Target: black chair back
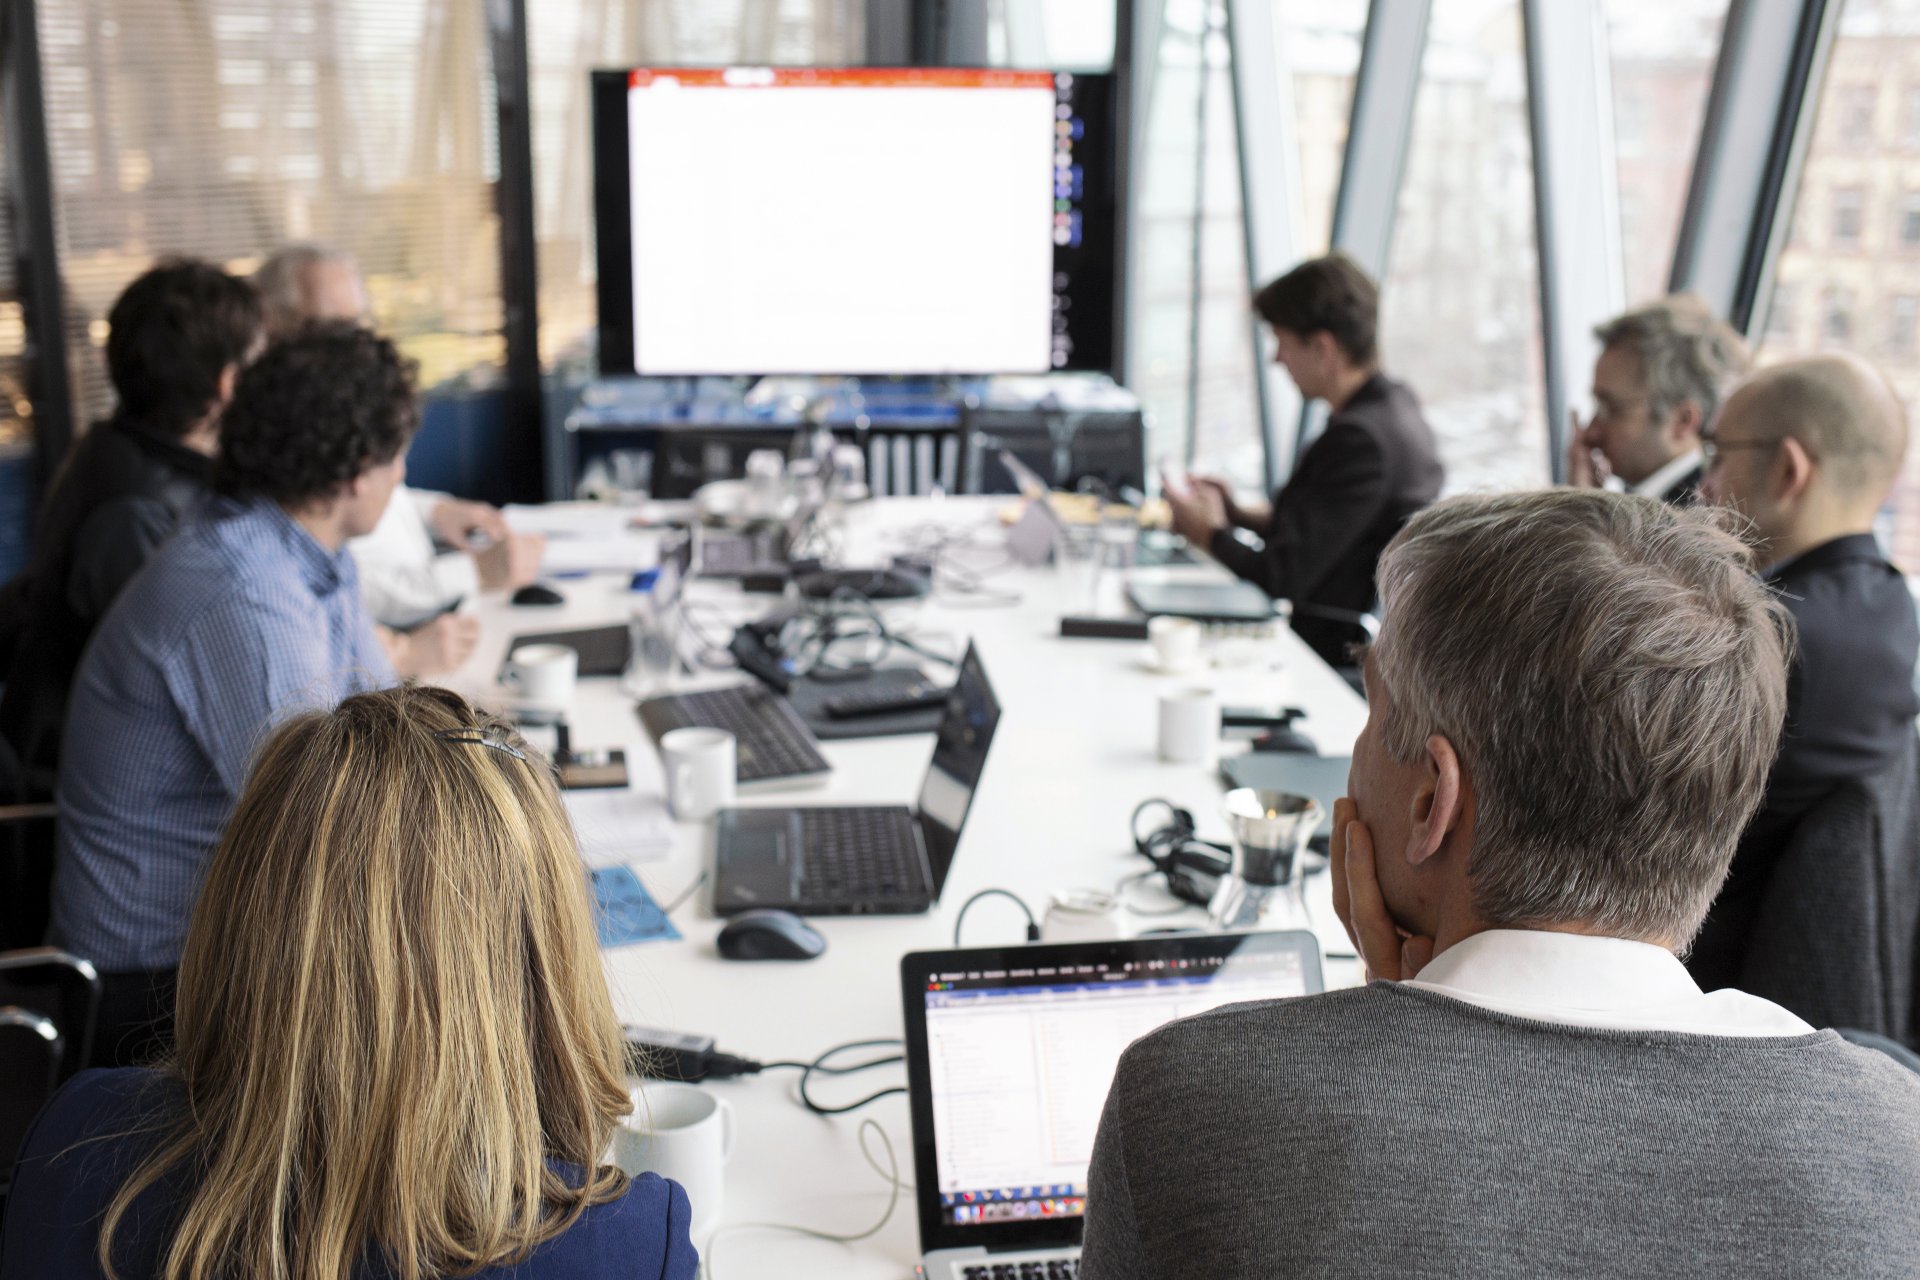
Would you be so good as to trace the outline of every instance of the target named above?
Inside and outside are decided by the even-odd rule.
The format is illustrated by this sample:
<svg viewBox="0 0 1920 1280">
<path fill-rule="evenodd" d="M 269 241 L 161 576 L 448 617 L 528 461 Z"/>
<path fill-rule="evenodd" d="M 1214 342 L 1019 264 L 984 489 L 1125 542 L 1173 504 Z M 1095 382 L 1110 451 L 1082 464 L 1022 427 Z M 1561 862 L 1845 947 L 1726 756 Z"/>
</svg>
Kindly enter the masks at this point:
<svg viewBox="0 0 1920 1280">
<path fill-rule="evenodd" d="M 53 1020 L 33 1010 L 0 1005 L 0 1199 L 9 1191 L 12 1172 L 20 1146 L 35 1117 L 58 1086 L 61 1075 L 65 1045 Z"/>
<path fill-rule="evenodd" d="M 39 947 L 0 953 L 0 1005 L 14 1005 L 36 1010 L 54 1022 L 66 1047 L 59 1083 L 84 1067 L 89 1060 L 101 996 L 101 982 L 91 963 L 52 947 Z"/>
<path fill-rule="evenodd" d="M 1785 1006 L 1815 1026 L 1856 1028 L 1912 1047 L 1920 1037 L 1920 739 L 1909 737 L 1900 756 L 1876 777 L 1842 784 L 1797 822 L 1764 889 L 1747 944 L 1738 987 Z"/>
</svg>

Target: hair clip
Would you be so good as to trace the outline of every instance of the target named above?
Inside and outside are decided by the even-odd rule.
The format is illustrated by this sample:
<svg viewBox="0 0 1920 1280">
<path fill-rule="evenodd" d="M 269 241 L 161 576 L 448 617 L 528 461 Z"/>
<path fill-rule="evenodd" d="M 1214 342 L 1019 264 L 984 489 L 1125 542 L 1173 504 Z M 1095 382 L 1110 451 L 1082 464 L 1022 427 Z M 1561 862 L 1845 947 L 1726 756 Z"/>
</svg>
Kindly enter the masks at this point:
<svg viewBox="0 0 1920 1280">
<path fill-rule="evenodd" d="M 506 740 L 504 729 L 497 726 L 484 728 L 475 726 L 434 731 L 433 737 L 446 742 L 482 745 L 502 752 L 524 762 L 529 759 L 523 750 Z"/>
</svg>

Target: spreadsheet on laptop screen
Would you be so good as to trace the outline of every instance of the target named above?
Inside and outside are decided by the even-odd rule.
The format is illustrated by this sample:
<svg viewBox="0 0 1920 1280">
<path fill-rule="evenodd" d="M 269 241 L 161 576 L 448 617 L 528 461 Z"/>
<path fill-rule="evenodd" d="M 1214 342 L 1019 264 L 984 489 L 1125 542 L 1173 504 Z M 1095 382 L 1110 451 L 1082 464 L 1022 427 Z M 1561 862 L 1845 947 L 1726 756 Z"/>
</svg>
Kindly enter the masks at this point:
<svg viewBox="0 0 1920 1280">
<path fill-rule="evenodd" d="M 1300 995 L 1309 990 L 1305 964 L 1295 952 L 990 969 L 933 974 L 925 990 L 927 1048 L 942 1219 L 957 1226 L 1082 1215 L 1087 1173 L 1100 1114 L 1121 1053 L 1128 1044 L 1167 1022 L 1233 1003 Z"/>
</svg>

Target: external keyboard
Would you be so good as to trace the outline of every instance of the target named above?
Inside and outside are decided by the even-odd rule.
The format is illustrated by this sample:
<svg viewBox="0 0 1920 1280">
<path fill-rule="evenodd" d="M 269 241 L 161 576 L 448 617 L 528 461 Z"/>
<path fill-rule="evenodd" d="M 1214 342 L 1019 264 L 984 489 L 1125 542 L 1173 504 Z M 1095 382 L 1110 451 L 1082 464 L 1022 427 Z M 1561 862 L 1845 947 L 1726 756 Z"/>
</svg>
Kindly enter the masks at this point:
<svg viewBox="0 0 1920 1280">
<path fill-rule="evenodd" d="M 850 898 L 879 900 L 912 893 L 924 893 L 927 889 L 913 840 L 912 818 L 908 809 L 884 807 L 807 807 L 797 810 L 802 816 L 802 848 L 800 897 L 807 901 L 830 901 Z"/>
<path fill-rule="evenodd" d="M 1078 1258 L 1061 1258 L 1042 1261 L 1016 1262 L 967 1266 L 961 1269 L 962 1280 L 1076 1280 L 1078 1273 Z"/>
<path fill-rule="evenodd" d="M 672 729 L 697 726 L 724 729 L 736 738 L 737 782 L 744 783 L 825 774 L 830 768 L 810 730 L 785 698 L 757 684 L 660 696 L 642 701 L 637 712 L 655 742 Z"/>
</svg>

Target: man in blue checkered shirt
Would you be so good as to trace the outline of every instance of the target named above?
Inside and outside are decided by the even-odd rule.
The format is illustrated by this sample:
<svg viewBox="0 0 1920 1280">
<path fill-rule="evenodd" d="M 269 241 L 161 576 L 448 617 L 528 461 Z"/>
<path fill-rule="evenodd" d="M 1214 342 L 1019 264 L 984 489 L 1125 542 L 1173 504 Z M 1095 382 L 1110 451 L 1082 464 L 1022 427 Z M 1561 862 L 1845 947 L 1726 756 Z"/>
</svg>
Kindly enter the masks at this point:
<svg viewBox="0 0 1920 1280">
<path fill-rule="evenodd" d="M 396 680 L 366 613 L 346 540 L 372 530 L 404 472 L 404 451 L 419 420 L 412 369 L 390 343 L 363 329 L 339 324 L 314 329 L 272 348 L 243 374 L 225 418 L 215 476 L 219 494 L 137 574 L 106 615 L 81 660 L 68 712 L 57 794 L 60 810 L 51 935 L 54 942 L 96 964 L 105 986 L 94 1057 L 101 1063 L 136 1059 L 160 1044 L 170 1022 L 172 979 L 203 872 L 243 783 L 253 751 L 274 724 L 288 715 Z"/>
</svg>

